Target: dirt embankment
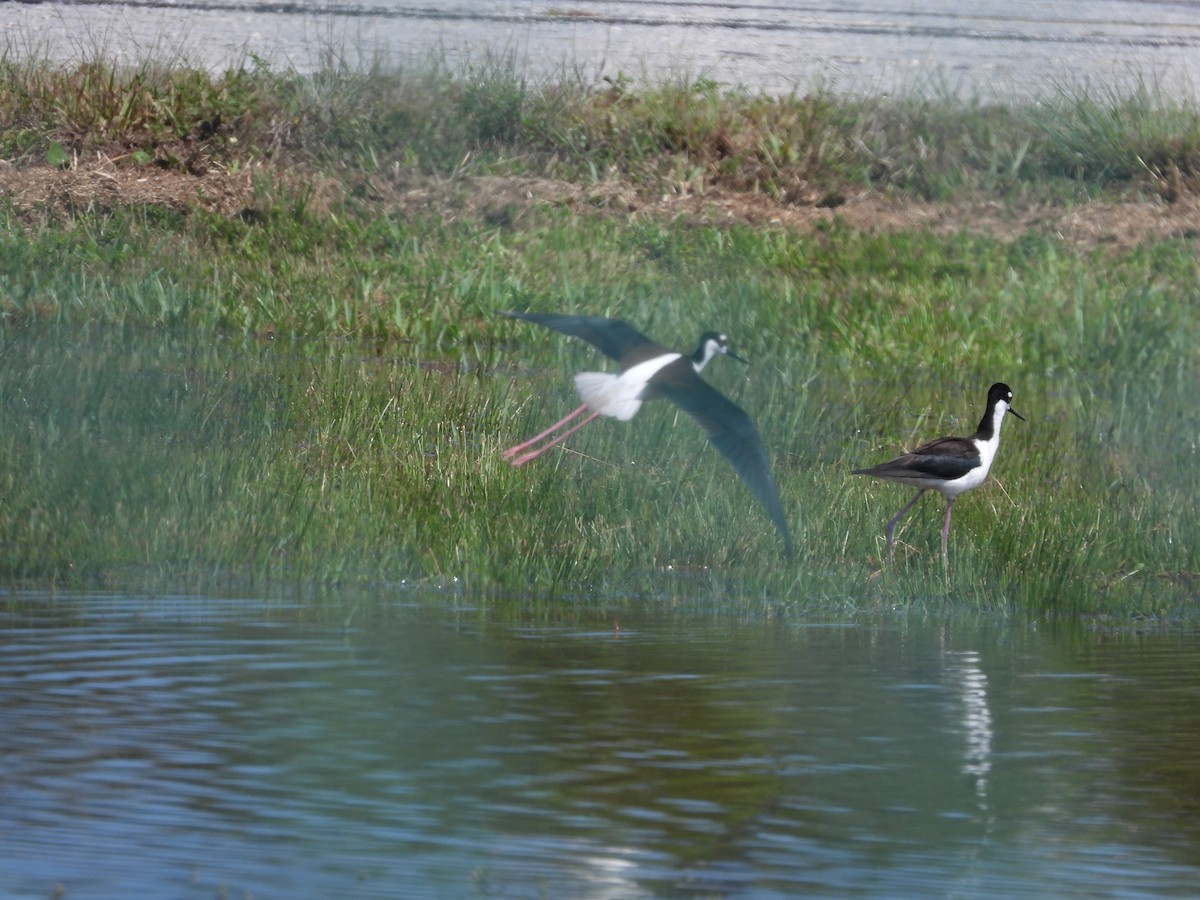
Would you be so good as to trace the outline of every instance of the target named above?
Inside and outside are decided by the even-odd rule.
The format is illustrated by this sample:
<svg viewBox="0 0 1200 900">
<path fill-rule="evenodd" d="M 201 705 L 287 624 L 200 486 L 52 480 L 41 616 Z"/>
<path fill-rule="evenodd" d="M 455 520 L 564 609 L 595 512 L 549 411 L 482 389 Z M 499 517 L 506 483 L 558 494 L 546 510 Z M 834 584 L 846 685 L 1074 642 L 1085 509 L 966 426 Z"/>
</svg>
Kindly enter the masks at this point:
<svg viewBox="0 0 1200 900">
<path fill-rule="evenodd" d="M 841 198 L 835 207 L 774 202 L 764 195 L 724 191 L 670 192 L 652 197 L 620 183 L 588 185 L 542 179 L 486 176 L 449 181 L 396 184 L 378 180 L 367 186 L 368 201 L 378 204 L 381 213 L 434 212 L 447 217 L 478 217 L 500 224 L 514 222 L 540 205 L 556 205 L 599 214 L 683 218 L 700 223 L 733 223 L 806 230 L 837 220 L 851 228 L 880 232 L 922 228 L 943 234 L 965 232 L 1012 240 L 1030 231 L 1052 235 L 1081 248 L 1128 248 L 1143 242 L 1175 237 L 1200 242 L 1200 199 L 1187 195 L 1171 203 L 1160 200 L 1074 204 L 1012 204 L 996 200 L 937 203 L 880 197 L 866 192 Z M 113 209 L 123 206 L 153 206 L 183 211 L 197 207 L 224 215 L 254 218 L 262 201 L 255 190 L 253 170 L 228 173 L 214 168 L 200 176 L 144 166 L 127 167 L 100 160 L 65 169 L 0 163 L 0 195 L 31 220 L 90 208 Z M 302 183 L 312 204 L 338 204 L 343 186 L 333 179 L 272 173 L 274 184 Z"/>
</svg>

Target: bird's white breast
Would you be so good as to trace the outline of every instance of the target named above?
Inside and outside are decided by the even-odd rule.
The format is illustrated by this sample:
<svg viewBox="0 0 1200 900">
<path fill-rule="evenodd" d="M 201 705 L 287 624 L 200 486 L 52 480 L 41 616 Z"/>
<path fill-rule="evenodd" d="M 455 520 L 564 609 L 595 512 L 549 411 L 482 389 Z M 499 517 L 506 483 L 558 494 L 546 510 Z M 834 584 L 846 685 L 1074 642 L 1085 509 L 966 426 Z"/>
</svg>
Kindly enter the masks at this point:
<svg viewBox="0 0 1200 900">
<path fill-rule="evenodd" d="M 934 487 L 946 496 L 951 497 L 979 486 L 985 481 L 992 463 L 997 455 L 1000 439 L 1001 427 L 1008 409 L 1007 405 L 1002 401 L 997 403 L 993 411 L 992 433 L 991 438 L 986 441 L 975 439 L 973 441 L 979 453 L 979 464 L 960 478 L 938 485 L 928 485 Z"/>
<path fill-rule="evenodd" d="M 681 353 L 667 353 L 636 364 L 620 374 L 592 372 L 579 373 L 575 378 L 576 386 L 582 400 L 593 411 L 623 421 L 631 419 L 641 407 L 642 394 L 648 382 L 667 365 L 681 358 Z"/>
</svg>

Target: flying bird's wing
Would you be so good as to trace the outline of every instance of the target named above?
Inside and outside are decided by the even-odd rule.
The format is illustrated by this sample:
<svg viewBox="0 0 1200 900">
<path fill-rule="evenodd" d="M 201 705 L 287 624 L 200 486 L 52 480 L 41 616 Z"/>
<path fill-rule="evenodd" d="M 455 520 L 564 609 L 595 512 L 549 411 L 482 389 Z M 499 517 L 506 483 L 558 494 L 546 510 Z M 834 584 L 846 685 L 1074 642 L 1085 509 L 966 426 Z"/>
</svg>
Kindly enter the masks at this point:
<svg viewBox="0 0 1200 900">
<path fill-rule="evenodd" d="M 624 321 L 602 317 L 575 316 L 549 313 L 515 312 L 501 312 L 505 316 L 529 321 L 573 337 L 581 339 L 593 345 L 608 357 L 619 360 L 635 348 L 646 345 L 657 350 L 659 346 Z"/>
<path fill-rule="evenodd" d="M 705 432 L 712 443 L 731 465 L 755 497 L 765 509 L 783 538 L 787 554 L 792 555 L 793 543 L 776 486 L 773 479 L 768 458 L 755 424 L 741 408 L 697 376 L 694 383 L 689 381 L 685 390 L 667 390 L 666 394 L 680 408 L 694 419 Z"/>
</svg>

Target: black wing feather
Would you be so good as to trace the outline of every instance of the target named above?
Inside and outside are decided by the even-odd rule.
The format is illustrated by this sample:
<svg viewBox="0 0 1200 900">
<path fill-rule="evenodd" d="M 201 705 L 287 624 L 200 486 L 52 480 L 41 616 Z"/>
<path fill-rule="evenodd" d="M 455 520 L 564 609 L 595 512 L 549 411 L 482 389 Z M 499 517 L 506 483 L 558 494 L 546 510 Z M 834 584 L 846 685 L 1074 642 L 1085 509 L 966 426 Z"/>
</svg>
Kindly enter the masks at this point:
<svg viewBox="0 0 1200 900">
<path fill-rule="evenodd" d="M 516 312 L 501 312 L 505 316 L 532 322 L 573 337 L 581 339 L 593 345 L 608 357 L 619 360 L 632 348 L 642 345 L 659 346 L 622 320 L 599 317 L 574 316 L 548 313 Z"/>
<path fill-rule="evenodd" d="M 720 453 L 726 458 L 757 500 L 762 504 L 783 538 L 788 556 L 793 553 L 793 543 L 764 446 L 754 423 L 743 410 L 696 375 L 693 382 L 690 378 L 684 389 L 666 389 L 667 396 L 697 422 Z"/>
<path fill-rule="evenodd" d="M 930 477 L 950 481 L 966 475 L 980 463 L 978 450 L 969 439 L 954 437 L 946 437 L 930 441 L 910 452 L 873 467 L 853 470 L 852 474 L 861 474 L 893 479 L 906 477 Z"/>
</svg>

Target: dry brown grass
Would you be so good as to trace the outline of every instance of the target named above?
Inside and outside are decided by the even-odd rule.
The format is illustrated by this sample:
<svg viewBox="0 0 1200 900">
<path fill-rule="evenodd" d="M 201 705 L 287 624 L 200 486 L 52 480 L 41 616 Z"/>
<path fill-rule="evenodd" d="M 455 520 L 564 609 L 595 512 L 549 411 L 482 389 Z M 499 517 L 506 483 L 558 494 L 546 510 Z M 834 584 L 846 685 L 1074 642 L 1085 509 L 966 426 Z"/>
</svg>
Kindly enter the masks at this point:
<svg viewBox="0 0 1200 900">
<path fill-rule="evenodd" d="M 513 225 L 547 207 L 565 207 L 579 214 L 691 220 L 699 224 L 736 224 L 807 231 L 833 223 L 864 231 L 883 232 L 918 229 L 944 234 L 964 232 L 1011 240 L 1030 232 L 1052 235 L 1075 247 L 1124 249 L 1149 241 L 1180 237 L 1200 241 L 1200 200 L 1190 195 L 1171 203 L 1155 198 L 1138 201 L 1096 201 L 1068 204 L 1035 202 L 1018 203 L 976 198 L 954 203 L 891 198 L 865 191 L 843 197 L 836 206 L 811 199 L 807 202 L 777 201 L 760 192 L 713 188 L 700 192 L 680 188 L 652 196 L 635 184 L 616 181 L 587 185 L 539 177 L 465 176 L 449 180 L 406 177 L 401 182 L 375 178 L 354 202 L 373 204 L 379 213 L 433 213 L 446 218 L 467 218 Z M 304 189 L 325 208 L 345 203 L 350 190 L 340 181 L 312 173 L 259 166 L 229 173 L 215 167 L 200 175 L 150 166 L 123 166 L 101 156 L 65 168 L 0 162 L 0 195 L 30 223 L 50 217 L 63 218 L 85 210 L 109 210 L 125 206 L 152 206 L 183 213 L 197 209 L 229 217 L 253 215 L 263 202 L 263 183 L 275 190 Z"/>
</svg>

